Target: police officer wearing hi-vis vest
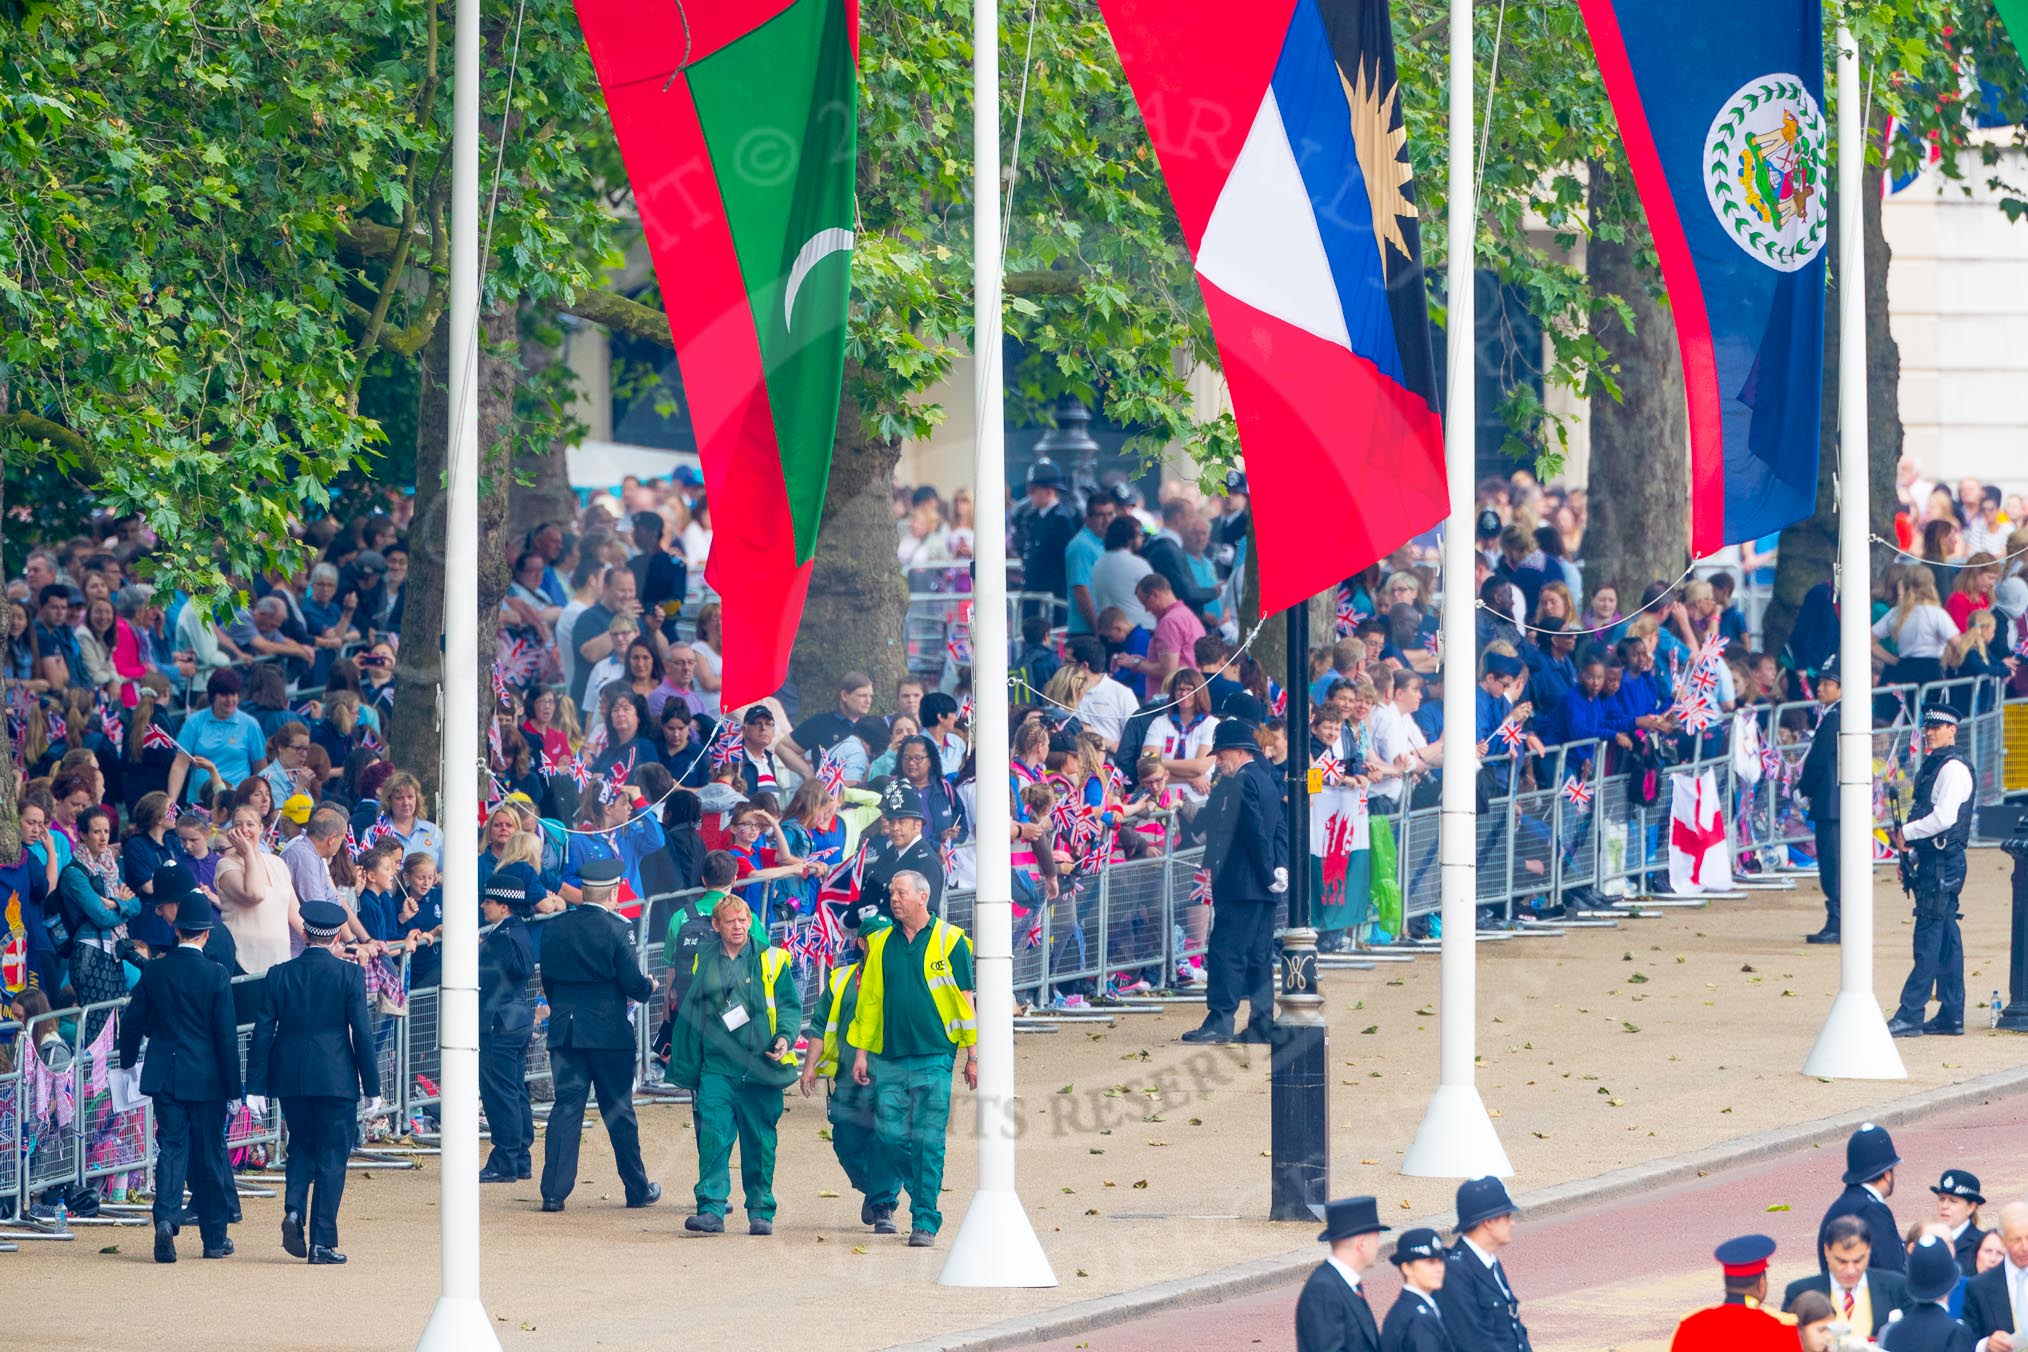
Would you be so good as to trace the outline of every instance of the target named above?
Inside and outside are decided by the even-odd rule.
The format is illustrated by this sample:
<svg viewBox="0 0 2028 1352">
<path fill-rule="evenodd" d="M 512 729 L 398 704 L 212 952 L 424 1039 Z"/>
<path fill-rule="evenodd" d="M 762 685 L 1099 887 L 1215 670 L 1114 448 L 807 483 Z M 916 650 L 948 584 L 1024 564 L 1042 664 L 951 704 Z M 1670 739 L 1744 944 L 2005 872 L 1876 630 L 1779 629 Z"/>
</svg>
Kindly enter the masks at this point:
<svg viewBox="0 0 2028 1352">
<path fill-rule="evenodd" d="M 1888 1031 L 1897 1038 L 1930 1035 L 1958 1036 L 1963 1034 L 1965 997 L 1962 942 L 1958 920 L 1959 897 L 1966 878 L 1965 850 L 1970 836 L 1975 781 L 1970 763 L 1956 744 L 1962 712 L 1947 703 L 1926 708 L 1921 718 L 1925 755 L 1915 781 L 1912 818 L 1893 839 L 1897 849 L 1906 849 L 1913 865 L 1915 908 L 1913 966 Z M 1932 989 L 1939 1006 L 1935 1018 L 1924 1021 Z"/>
</svg>

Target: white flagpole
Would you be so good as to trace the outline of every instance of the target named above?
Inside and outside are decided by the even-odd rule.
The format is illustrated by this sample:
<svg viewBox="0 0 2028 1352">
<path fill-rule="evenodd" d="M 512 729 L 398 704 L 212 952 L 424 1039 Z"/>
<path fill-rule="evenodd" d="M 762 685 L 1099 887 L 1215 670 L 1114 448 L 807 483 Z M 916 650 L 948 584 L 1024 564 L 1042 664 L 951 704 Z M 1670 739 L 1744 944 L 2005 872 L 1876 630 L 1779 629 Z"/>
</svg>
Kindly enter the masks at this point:
<svg viewBox="0 0 2028 1352">
<path fill-rule="evenodd" d="M 1838 160 L 1840 327 L 1838 406 L 1839 466 L 1840 727 L 1838 765 L 1841 822 L 1838 841 L 1841 889 L 1841 964 L 1839 993 L 1805 1065 L 1804 1073 L 1825 1078 L 1902 1079 L 1906 1073 L 1873 990 L 1872 697 L 1870 614 L 1870 479 L 1866 395 L 1867 369 L 1863 211 L 1865 140 L 1856 41 L 1842 25 L 1837 32 Z"/>
<path fill-rule="evenodd" d="M 1016 1100 L 1014 1091 L 1010 809 L 1004 787 L 1008 781 L 1008 644 L 1002 336 L 998 0 L 974 0 L 974 345 L 977 440 L 975 465 L 976 583 L 973 624 L 976 769 L 979 792 L 975 828 L 978 879 L 972 939 L 976 958 L 979 1079 L 976 1096 L 979 1183 L 938 1280 L 944 1285 L 974 1287 L 1053 1287 L 1058 1283 L 1015 1189 Z"/>
<path fill-rule="evenodd" d="M 469 1352 L 500 1347 L 480 1294 L 477 957 L 478 941 L 477 861 L 478 673 L 478 514 L 477 337 L 479 294 L 479 112 L 481 65 L 480 0 L 457 0 L 455 17 L 448 385 L 449 428 L 445 559 L 440 820 L 447 824 L 444 851 L 444 927 L 438 1034 L 441 1055 L 440 1296 L 418 1344 L 419 1352 Z"/>
<path fill-rule="evenodd" d="M 1475 748 L 1474 498 L 1475 468 L 1475 235 L 1473 0 L 1453 0 L 1450 26 L 1447 395 L 1444 423 L 1450 510 L 1443 536 L 1443 603 L 1442 614 L 1444 749 L 1440 814 L 1441 946 L 1440 1081 L 1401 1168 L 1406 1175 L 1459 1178 L 1511 1175 L 1512 1168 L 1475 1085 L 1476 955 L 1476 782 L 1479 763 Z"/>
</svg>

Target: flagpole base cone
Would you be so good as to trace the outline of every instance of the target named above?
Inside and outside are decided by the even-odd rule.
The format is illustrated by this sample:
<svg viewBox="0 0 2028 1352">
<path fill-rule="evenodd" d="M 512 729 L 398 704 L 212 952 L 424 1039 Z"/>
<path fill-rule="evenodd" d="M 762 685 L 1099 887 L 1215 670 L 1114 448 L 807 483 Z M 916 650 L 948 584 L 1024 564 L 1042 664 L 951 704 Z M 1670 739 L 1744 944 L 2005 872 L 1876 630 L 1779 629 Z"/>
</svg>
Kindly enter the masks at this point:
<svg viewBox="0 0 2028 1352">
<path fill-rule="evenodd" d="M 1906 1078 L 1906 1071 L 1881 1010 L 1870 992 L 1840 991 L 1802 1071 L 1807 1075 L 1828 1079 L 1896 1080 Z"/>
<path fill-rule="evenodd" d="M 1514 1170 L 1475 1086 L 1469 1084 L 1438 1086 L 1401 1168 L 1407 1176 L 1462 1179 L 1512 1176 Z"/>
<path fill-rule="evenodd" d="M 440 1297 L 417 1345 L 417 1352 L 494 1352 L 502 1346 L 480 1299 Z"/>
<path fill-rule="evenodd" d="M 1010 1190 L 981 1190 L 974 1195 L 938 1279 L 944 1286 L 986 1288 L 1041 1288 L 1058 1286 L 1058 1281 L 1017 1194 Z"/>
</svg>

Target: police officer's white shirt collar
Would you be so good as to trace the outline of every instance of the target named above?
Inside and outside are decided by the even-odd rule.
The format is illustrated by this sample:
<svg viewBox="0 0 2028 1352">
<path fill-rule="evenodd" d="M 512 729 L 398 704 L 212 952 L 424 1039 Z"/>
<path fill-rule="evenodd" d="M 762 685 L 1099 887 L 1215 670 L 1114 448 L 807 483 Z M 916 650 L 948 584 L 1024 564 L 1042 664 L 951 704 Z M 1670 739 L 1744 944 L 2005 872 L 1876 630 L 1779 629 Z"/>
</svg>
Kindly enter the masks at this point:
<svg viewBox="0 0 2028 1352">
<path fill-rule="evenodd" d="M 1971 1224 L 1969 1217 L 1947 1233 L 1954 1243 L 1964 1234 Z"/>
<path fill-rule="evenodd" d="M 1342 1262 L 1333 1255 L 1327 1255 L 1325 1261 L 1339 1273 L 1355 1293 L 1363 1294 L 1361 1280 L 1359 1274 L 1348 1265 Z"/>
<path fill-rule="evenodd" d="M 1885 1203 L 1885 1196 L 1879 1191 L 1870 1183 L 1864 1183 L 1860 1185 L 1874 1200 Z"/>
<path fill-rule="evenodd" d="M 1488 1270 L 1492 1269 L 1497 1261 L 1496 1256 L 1479 1246 L 1467 1236 L 1461 1236 L 1462 1241 Z"/>
<path fill-rule="evenodd" d="M 1404 1280 L 1402 1289 L 1405 1293 L 1415 1297 L 1434 1314 L 1440 1315 L 1434 1293 L 1430 1291 L 1426 1291 L 1418 1287 L 1411 1282 Z"/>
</svg>

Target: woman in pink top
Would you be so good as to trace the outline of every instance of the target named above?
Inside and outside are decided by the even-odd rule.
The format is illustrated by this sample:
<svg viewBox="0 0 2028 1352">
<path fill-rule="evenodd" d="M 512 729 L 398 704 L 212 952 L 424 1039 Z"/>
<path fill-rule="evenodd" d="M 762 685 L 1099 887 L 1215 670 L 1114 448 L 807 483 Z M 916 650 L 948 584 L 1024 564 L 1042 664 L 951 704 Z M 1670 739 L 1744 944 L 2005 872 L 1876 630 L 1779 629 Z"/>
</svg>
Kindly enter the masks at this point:
<svg viewBox="0 0 2028 1352">
<path fill-rule="evenodd" d="M 1961 633 L 1968 628 L 1969 617 L 1973 611 L 1988 608 L 1999 579 L 2000 570 L 1996 559 L 1990 554 L 1981 552 L 1971 555 L 1961 569 L 1951 593 L 1945 600 L 1945 608 Z"/>
<path fill-rule="evenodd" d="M 260 811 L 249 803 L 235 808 L 217 867 L 215 885 L 225 926 L 233 935 L 241 967 L 250 975 L 264 975 L 267 969 L 300 951 L 302 931 L 298 897 L 284 861 L 262 844 L 263 827 Z"/>
</svg>

